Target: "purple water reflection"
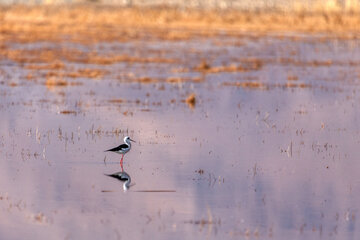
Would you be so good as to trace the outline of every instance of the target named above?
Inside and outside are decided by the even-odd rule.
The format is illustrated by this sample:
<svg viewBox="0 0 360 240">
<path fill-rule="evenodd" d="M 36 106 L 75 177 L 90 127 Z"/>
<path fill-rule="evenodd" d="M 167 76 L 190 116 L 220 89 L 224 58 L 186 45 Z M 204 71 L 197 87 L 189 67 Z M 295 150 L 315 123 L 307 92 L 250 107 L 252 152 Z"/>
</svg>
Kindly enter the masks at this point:
<svg viewBox="0 0 360 240">
<path fill-rule="evenodd" d="M 358 147 L 360 139 L 359 126 L 357 63 L 360 59 L 359 48 L 354 46 L 354 40 L 336 40 L 322 41 L 314 37 L 303 36 L 296 40 L 268 36 L 257 39 L 242 37 L 243 45 L 235 47 L 230 43 L 237 38 L 223 38 L 230 42 L 222 46 L 213 44 L 214 39 L 185 42 L 154 42 L 120 46 L 114 45 L 118 51 L 126 53 L 135 47 L 139 54 L 150 54 L 156 48 L 164 49 L 164 57 L 179 59 L 177 63 L 141 63 L 94 66 L 111 72 L 102 79 L 80 79 L 83 85 L 48 89 L 44 85 L 27 82 L 22 76 L 28 71 L 17 64 L 8 64 L 5 60 L 0 66 L 2 72 L 0 94 L 0 209 L 2 216 L 0 223 L 0 234 L 8 239 L 26 238 L 29 234 L 38 239 L 48 239 L 50 233 L 56 239 L 141 239 L 154 236 L 158 239 L 240 238 L 311 239 L 330 238 L 355 239 L 359 238 L 358 205 L 360 201 Z M 265 63 L 258 71 L 243 72 L 201 73 L 191 70 L 205 58 L 214 66 L 230 64 L 247 57 L 260 58 Z M 125 157 L 124 168 L 135 184 L 124 193 L 122 183 L 103 175 L 120 171 L 119 155 L 102 152 L 110 147 L 121 143 L 126 134 L 139 141 Z M 128 72 L 141 76 L 162 77 L 204 77 L 204 82 L 132 84 L 117 76 Z M 224 82 L 242 81 L 250 77 L 254 77 L 270 86 L 267 90 L 229 86 L 223 86 Z M 311 84 L 309 88 L 284 88 L 289 74 L 296 75 L 300 83 Z M 190 109 L 183 100 L 192 92 L 196 93 L 197 101 L 194 109 Z M 114 50 L 111 45 L 103 43 L 103 55 Z M 318 62 L 332 60 L 331 66 L 317 66 Z M 9 80 L 20 83 L 16 88 L 6 85 Z M 108 100 L 121 98 L 127 100 L 122 103 L 113 103 Z M 73 110 L 75 114 L 60 114 L 64 110 Z M 179 68 L 188 68 L 188 72 L 175 72 Z M 197 48 L 198 54 L 190 51 L 190 47 Z"/>
</svg>

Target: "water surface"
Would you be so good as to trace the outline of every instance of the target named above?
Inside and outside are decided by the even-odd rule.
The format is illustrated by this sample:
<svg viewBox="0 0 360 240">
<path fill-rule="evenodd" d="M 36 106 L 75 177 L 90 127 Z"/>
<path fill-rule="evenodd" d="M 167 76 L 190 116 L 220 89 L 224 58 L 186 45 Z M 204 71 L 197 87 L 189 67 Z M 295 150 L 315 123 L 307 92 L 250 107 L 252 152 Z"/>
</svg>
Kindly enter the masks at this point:
<svg viewBox="0 0 360 240">
<path fill-rule="evenodd" d="M 94 52 L 102 56 L 126 55 L 148 60 L 117 61 L 107 64 L 59 58 L 66 68 L 48 70 L 43 61 L 22 62 L 4 56 L 0 63 L 0 207 L 1 215 L 0 234 L 8 239 L 26 238 L 29 234 L 37 239 L 70 239 L 144 239 L 152 236 L 157 239 L 237 239 L 241 238 L 260 239 L 358 239 L 360 234 L 358 218 L 360 197 L 359 156 L 359 78 L 360 50 L 357 40 L 341 40 L 323 36 L 255 36 L 249 33 L 232 36 L 220 35 L 209 38 L 196 38 L 183 41 L 143 40 L 85 45 L 64 42 L 56 43 L 6 44 L 12 50 L 76 49 L 83 52 Z M 124 170 L 129 174 L 134 185 L 124 192 L 123 183 L 104 175 L 120 171 L 120 155 L 103 151 L 120 144 L 126 134 L 137 141 L 125 158 Z M 84 74 L 81 69 L 93 69 L 105 72 L 97 77 Z M 185 102 L 191 93 L 195 93 L 195 104 Z M 48 79 L 55 81 L 65 80 L 66 84 L 49 84 Z M 70 77 L 67 72 L 78 72 L 80 76 Z M 53 80 L 50 72 L 57 73 Z"/>
</svg>

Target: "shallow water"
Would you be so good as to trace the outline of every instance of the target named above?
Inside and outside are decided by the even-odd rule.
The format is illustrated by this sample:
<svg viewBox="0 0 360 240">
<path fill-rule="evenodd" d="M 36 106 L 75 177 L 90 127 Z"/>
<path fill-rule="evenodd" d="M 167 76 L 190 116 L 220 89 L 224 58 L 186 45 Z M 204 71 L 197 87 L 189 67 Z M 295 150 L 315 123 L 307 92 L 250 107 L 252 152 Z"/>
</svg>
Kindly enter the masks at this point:
<svg viewBox="0 0 360 240">
<path fill-rule="evenodd" d="M 148 62 L 119 62 L 111 64 L 96 64 L 62 60 L 65 65 L 75 69 L 87 68 L 105 70 L 106 74 L 98 78 L 80 77 L 64 79 L 77 85 L 53 86 L 44 85 L 46 70 L 32 70 L 25 67 L 30 63 L 23 64 L 4 57 L 0 61 L 0 188 L 0 235 L 9 239 L 25 238 L 30 234 L 37 239 L 48 239 L 50 233 L 56 239 L 143 239 L 153 236 L 157 239 L 249 238 L 254 239 L 316 239 L 325 238 L 358 239 L 360 234 L 358 218 L 360 201 L 358 147 L 360 140 L 358 119 L 360 50 L 357 40 L 341 40 L 324 36 L 254 36 L 250 33 L 236 36 L 219 35 L 212 38 L 196 38 L 183 41 L 139 40 L 123 43 L 101 43 L 90 45 L 66 43 L 7 44 L 12 49 L 72 48 L 87 52 L 97 51 L 98 55 L 125 54 L 137 57 L 160 58 L 172 61 Z M 127 191 L 123 191 L 123 183 L 104 175 L 120 171 L 120 155 L 103 151 L 121 143 L 126 134 L 137 141 L 125 158 L 124 169 L 131 177 L 132 186 Z M 213 67 L 242 63 L 246 64 L 255 60 L 261 62 L 259 67 L 236 71 L 195 69 L 204 61 Z M 196 105 L 187 104 L 185 100 L 191 92 L 196 94 Z M 171 77 L 182 78 L 177 82 L 164 81 Z M 25 79 L 29 72 L 35 75 L 35 80 Z M 240 85 L 245 82 L 255 82 L 261 85 Z M 141 81 L 140 77 L 148 77 L 156 81 Z M 200 78 L 196 81 L 186 81 L 187 78 Z"/>
</svg>

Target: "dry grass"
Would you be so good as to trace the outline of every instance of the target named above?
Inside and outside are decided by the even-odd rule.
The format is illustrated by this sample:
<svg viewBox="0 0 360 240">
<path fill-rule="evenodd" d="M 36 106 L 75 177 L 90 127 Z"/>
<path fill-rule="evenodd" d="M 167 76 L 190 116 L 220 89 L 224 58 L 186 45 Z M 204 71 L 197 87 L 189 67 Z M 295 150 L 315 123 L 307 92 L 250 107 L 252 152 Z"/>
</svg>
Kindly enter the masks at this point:
<svg viewBox="0 0 360 240">
<path fill-rule="evenodd" d="M 83 84 L 80 82 L 70 82 L 64 79 L 56 77 L 57 76 L 51 76 L 46 78 L 45 85 L 49 90 L 54 90 L 56 88 L 60 87 L 75 86 L 79 86 Z"/>
<path fill-rule="evenodd" d="M 50 42 L 57 46 L 62 46 L 61 42 L 74 42 L 89 45 L 100 42 L 133 42 L 137 40 L 167 40 L 174 41 L 195 38 L 207 38 L 222 34 L 242 37 L 245 31 L 252 31 L 251 36 L 257 38 L 270 32 L 284 32 L 329 33 L 333 34 L 340 38 L 358 37 L 360 28 L 360 14 L 315 11 L 310 13 L 302 11 L 286 12 L 245 12 L 228 10 L 224 11 L 166 8 L 129 8 L 97 6 L 74 5 L 70 6 L 12 6 L 0 9 L 0 59 L 8 59 L 21 65 L 29 71 L 24 78 L 30 81 L 43 83 L 43 78 L 46 78 L 45 84 L 49 89 L 82 84 L 81 82 L 76 83 L 72 78 L 83 78 L 100 79 L 110 74 L 103 65 L 108 65 L 123 62 L 127 64 L 139 63 L 144 65 L 148 63 L 159 63 L 172 64 L 177 67 L 172 73 L 180 73 L 193 71 L 198 72 L 201 77 L 189 78 L 179 77 L 157 78 L 146 76 L 139 77 L 134 74 L 128 73 L 119 77 L 122 81 L 137 82 L 142 84 L 165 83 L 175 84 L 185 82 L 203 82 L 206 75 L 227 72 L 246 72 L 262 70 L 268 60 L 242 57 L 229 63 L 213 63 L 211 58 L 204 60 L 199 64 L 190 66 L 181 66 L 181 60 L 172 58 L 166 58 L 164 52 L 159 51 L 149 54 L 118 54 L 114 51 L 104 56 L 94 50 L 86 51 L 69 47 L 42 47 L 41 50 L 28 48 L 11 48 L 12 43 L 29 43 L 43 41 Z M 285 65 L 319 67 L 347 64 L 331 60 L 315 61 L 301 61 L 291 58 L 279 58 L 277 62 Z M 223 84 L 246 88 L 265 89 L 269 86 L 260 82 L 250 81 Z M 287 79 L 289 84 L 274 87 L 297 88 L 310 87 L 305 84 L 297 83 L 298 77 L 289 73 Z M 78 69 L 71 67 L 77 64 L 89 64 L 89 66 Z M 329 39 L 329 35 L 324 35 L 324 42 Z M 165 90 L 164 85 L 160 85 L 159 90 Z M 91 64 L 100 65 L 92 68 Z M 15 87 L 16 83 L 9 84 Z M 356 61 L 350 64 L 358 64 Z M 297 41 L 295 36 L 292 40 Z"/>
<path fill-rule="evenodd" d="M 68 82 L 67 81 L 62 79 L 58 79 L 54 77 L 50 77 L 49 79 L 48 77 L 45 83 L 45 85 L 49 88 L 55 87 L 58 86 L 63 87 L 68 85 Z"/>
<path fill-rule="evenodd" d="M 224 11 L 187 9 L 181 10 L 174 8 L 130 8 L 76 5 L 78 6 L 34 6 L 13 6 L 5 8 L 0 8 L 0 41 L 24 42 L 49 41 L 64 41 L 64 35 L 67 41 L 90 43 L 102 41 L 126 41 L 144 38 L 157 38 L 169 40 L 181 40 L 201 36 L 212 36 L 218 34 L 219 28 L 228 34 L 235 34 L 245 31 L 249 31 L 261 33 L 290 31 L 301 32 L 320 32 L 335 33 L 342 37 L 356 36 L 360 28 L 360 15 L 349 12 L 341 14 L 335 11 L 325 11 L 306 12 L 302 10 L 289 12 L 247 12 L 228 10 Z M 91 58 L 98 63 L 107 64 L 117 61 L 139 61 L 126 56 L 105 57 Z"/>
<path fill-rule="evenodd" d="M 74 72 L 65 73 L 67 77 L 76 78 L 82 77 L 85 78 L 101 78 L 105 73 L 106 75 L 106 71 L 99 69 L 90 69 L 88 68 L 84 69 L 80 69 Z"/>
<path fill-rule="evenodd" d="M 73 78 L 101 78 L 105 73 L 106 75 L 106 71 L 98 69 L 91 69 L 85 68 L 87 69 L 79 69 L 75 71 L 64 72 L 62 71 L 49 71 L 46 73 L 46 77 L 48 78 L 55 77 L 62 78 L 66 77 Z"/>
<path fill-rule="evenodd" d="M 60 114 L 68 115 L 71 114 L 75 114 L 76 116 L 77 112 L 76 111 L 70 110 L 62 110 L 64 111 L 60 111 Z"/>
<path fill-rule="evenodd" d="M 294 75 L 288 75 L 287 78 L 288 81 L 297 81 L 298 80 L 298 76 Z"/>
<path fill-rule="evenodd" d="M 25 67 L 25 68 L 35 70 L 57 70 L 64 69 L 65 67 L 65 65 L 61 62 L 57 62 L 57 61 L 52 63 L 40 65 L 34 64 L 30 64 Z"/>
<path fill-rule="evenodd" d="M 110 103 L 123 103 L 127 101 L 124 99 L 111 99 L 107 101 Z"/>
<path fill-rule="evenodd" d="M 313 87 L 309 84 L 301 83 L 296 84 L 298 83 L 291 83 L 289 82 L 285 84 L 284 83 L 283 87 L 288 88 L 308 88 Z"/>
<path fill-rule="evenodd" d="M 65 69 L 65 65 L 62 61 L 64 60 L 71 63 L 74 62 L 86 64 L 108 65 L 121 62 L 136 63 L 177 63 L 176 59 L 141 57 L 130 57 L 126 55 L 116 55 L 102 56 L 95 52 L 84 52 L 76 49 L 68 48 L 44 48 L 40 51 L 37 49 L 18 49 L 4 48 L 0 50 L 0 56 L 3 56 L 11 60 L 23 64 L 27 64 L 26 69 L 37 70 L 58 70 Z M 88 69 L 83 69 L 74 74 L 86 75 L 90 77 L 97 77 L 104 74 L 103 71 L 96 73 L 95 71 Z M 17 33 L 21 38 L 22 33 L 20 32 L 14 32 L 12 38 L 17 36 Z M 9 41 L 17 41 L 13 39 L 6 39 Z M 1 32 L 1 18 L 0 20 L 0 34 Z M 28 38 L 29 42 L 32 42 L 31 37 Z M 84 37 L 86 37 L 86 33 L 84 33 Z M 51 41 L 51 38 L 46 41 Z"/>
<path fill-rule="evenodd" d="M 256 81 L 244 81 L 240 82 L 225 82 L 221 85 L 226 86 L 232 86 L 245 88 L 252 89 L 259 89 L 266 90 L 270 88 L 309 88 L 313 87 L 309 84 L 301 83 L 288 82 L 284 84 L 267 84 Z"/>
<path fill-rule="evenodd" d="M 226 86 L 233 86 L 245 88 L 252 88 L 265 89 L 266 87 L 267 86 L 262 83 L 254 81 L 246 81 L 244 82 L 224 82 L 223 85 Z"/>
<path fill-rule="evenodd" d="M 194 109 L 196 104 L 196 97 L 195 93 L 190 94 L 188 97 L 187 97 L 185 101 L 191 109 Z"/>
<path fill-rule="evenodd" d="M 15 62 L 30 70 L 24 78 L 30 81 L 37 82 L 39 78 L 46 77 L 46 87 L 56 87 L 76 84 L 68 81 L 72 78 L 83 78 L 100 79 L 109 74 L 102 65 L 108 65 L 123 62 L 128 64 L 137 63 L 145 64 L 150 63 L 182 64 L 181 60 L 172 58 L 166 58 L 162 51 L 153 52 L 151 56 L 144 54 L 119 54 L 115 51 L 105 56 L 94 50 L 90 52 L 69 47 L 42 47 L 41 50 L 28 48 L 11 48 L 12 43 L 29 43 L 43 41 L 54 43 L 65 42 L 74 42 L 88 45 L 100 42 L 132 42 L 138 40 L 181 40 L 202 37 L 206 38 L 215 36 L 219 34 L 232 35 L 241 37 L 245 31 L 251 31 L 255 38 L 271 32 L 280 32 L 289 31 L 313 33 L 325 32 L 335 34 L 338 38 L 357 37 L 360 29 L 360 15 L 351 13 L 341 14 L 334 12 L 293 12 L 289 13 L 271 12 L 255 12 L 200 10 L 191 9 L 181 10 L 174 8 L 129 8 L 96 6 L 75 5 L 71 6 L 13 6 L 0 8 L 0 59 L 7 59 Z M 146 84 L 162 82 L 172 83 L 191 82 L 203 82 L 205 74 L 210 74 L 226 72 L 244 72 L 261 70 L 266 62 L 261 59 L 242 58 L 228 63 L 213 64 L 211 59 L 204 60 L 198 65 L 179 67 L 172 72 L 177 73 L 193 71 L 199 72 L 202 78 L 194 78 L 172 77 L 162 79 L 150 77 L 123 76 L 119 79 Z M 332 60 L 302 62 L 291 58 L 285 58 L 276 60 L 283 64 L 298 66 L 328 67 L 339 63 Z M 251 88 L 262 88 L 262 84 L 250 83 L 239 83 L 241 87 Z M 96 68 L 86 67 L 75 69 L 72 63 L 100 65 Z M 295 81 L 297 76 L 288 75 L 288 81 Z M 324 37 L 325 42 L 329 37 Z"/>
<path fill-rule="evenodd" d="M 233 64 L 226 66 L 215 66 L 213 67 L 208 63 L 206 61 L 202 61 L 199 65 L 194 68 L 195 71 L 198 71 L 207 73 L 211 73 L 232 72 L 239 72 L 256 71 L 261 69 L 263 65 L 262 61 L 258 59 L 249 59 L 246 61 L 244 61 L 239 64 Z"/>
<path fill-rule="evenodd" d="M 158 79 L 149 77 L 139 77 L 141 78 L 134 79 L 134 81 L 146 84 L 153 83 L 155 83 L 159 81 Z"/>
<path fill-rule="evenodd" d="M 202 78 L 196 77 L 192 78 L 176 77 L 170 77 L 165 80 L 168 83 L 177 83 L 190 82 L 199 83 L 204 81 L 204 79 Z"/>
</svg>

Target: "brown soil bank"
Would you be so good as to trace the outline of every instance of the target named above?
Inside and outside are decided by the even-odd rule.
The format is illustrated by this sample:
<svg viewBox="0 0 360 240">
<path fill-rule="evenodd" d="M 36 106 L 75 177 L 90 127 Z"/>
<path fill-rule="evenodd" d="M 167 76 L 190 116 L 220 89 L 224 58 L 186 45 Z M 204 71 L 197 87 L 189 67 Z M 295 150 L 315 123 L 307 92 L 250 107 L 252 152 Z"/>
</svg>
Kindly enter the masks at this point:
<svg viewBox="0 0 360 240">
<path fill-rule="evenodd" d="M 319 12 L 315 13 L 293 12 L 246 12 L 226 10 L 222 11 L 208 10 L 183 10 L 172 8 L 133 8 L 111 7 L 91 5 L 87 6 L 79 5 L 77 6 L 16 6 L 0 8 L 0 44 L 9 41 L 22 42 L 45 41 L 70 41 L 79 42 L 114 41 L 124 41 L 132 39 L 153 37 L 171 40 L 187 39 L 192 37 L 206 35 L 217 35 L 220 29 L 223 34 L 236 34 L 249 31 L 260 34 L 267 33 L 300 32 L 305 33 L 326 33 L 335 35 L 339 37 L 360 37 L 360 15 L 353 13 L 327 13 Z"/>
</svg>

